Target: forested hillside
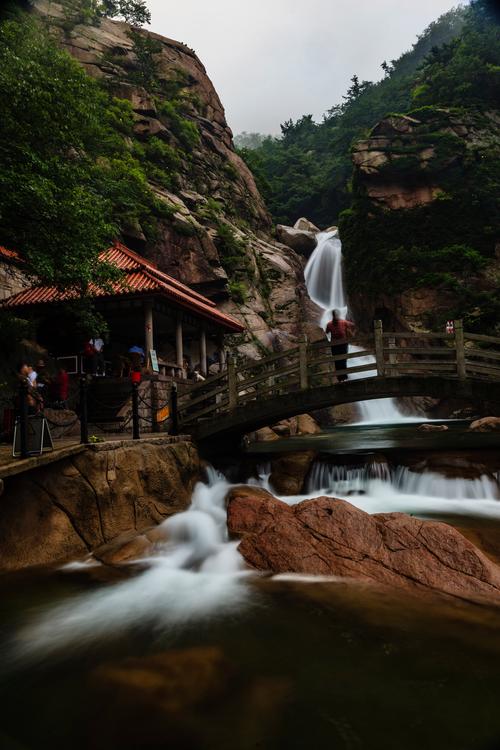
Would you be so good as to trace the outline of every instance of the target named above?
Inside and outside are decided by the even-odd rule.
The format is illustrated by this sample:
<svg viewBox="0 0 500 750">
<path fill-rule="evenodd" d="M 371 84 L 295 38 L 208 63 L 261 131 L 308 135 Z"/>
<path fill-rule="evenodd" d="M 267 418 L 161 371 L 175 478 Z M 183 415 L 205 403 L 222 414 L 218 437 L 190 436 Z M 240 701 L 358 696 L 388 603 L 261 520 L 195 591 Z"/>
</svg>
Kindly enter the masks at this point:
<svg viewBox="0 0 500 750">
<path fill-rule="evenodd" d="M 499 274 L 500 205 L 500 26 L 497 5 L 490 0 L 474 0 L 471 4 L 443 15 L 422 34 L 414 48 L 396 61 L 384 64 L 385 78 L 377 84 L 361 82 L 355 77 L 342 105 L 332 108 L 322 124 L 315 124 L 310 116 L 282 125 L 282 139 L 266 139 L 258 149 L 241 151 L 253 169 L 276 222 L 293 224 L 299 216 L 306 216 L 322 227 L 338 222 L 344 250 L 347 286 L 357 321 L 369 327 L 374 316 L 389 316 L 394 324 L 406 327 L 440 327 L 445 317 L 462 317 L 471 331 L 498 332 L 500 315 Z"/>
<path fill-rule="evenodd" d="M 422 33 L 414 47 L 397 60 L 381 62 L 385 77 L 377 83 L 361 81 L 354 75 L 350 87 L 341 103 L 332 106 L 321 123 L 315 123 L 311 115 L 305 115 L 295 122 L 289 120 L 281 126 L 282 134 L 280 138 L 265 138 L 259 148 L 247 148 L 259 143 L 256 134 L 246 134 L 246 138 L 237 137 L 236 144 L 242 147 L 240 152 L 254 172 L 260 190 L 276 223 L 293 224 L 299 216 L 306 216 L 320 226 L 330 226 L 340 212 L 351 204 L 348 188 L 352 170 L 350 150 L 353 141 L 389 112 L 405 112 L 412 107 L 412 93 L 418 70 L 432 49 L 449 42 L 462 31 L 467 13 L 462 7 L 447 13 L 433 23 Z"/>
<path fill-rule="evenodd" d="M 371 130 L 367 138 L 356 143 L 352 154 L 355 168 L 352 184 L 352 206 L 340 215 L 340 229 L 343 240 L 348 284 L 351 295 L 365 304 L 388 306 L 408 325 L 412 321 L 426 327 L 439 327 L 446 317 L 463 318 L 468 329 L 497 334 L 500 325 L 499 262 L 500 218 L 500 26 L 493 6 L 486 1 L 471 4 L 459 37 L 432 51 L 418 72 L 412 92 L 413 108 L 405 114 L 386 117 Z"/>
</svg>

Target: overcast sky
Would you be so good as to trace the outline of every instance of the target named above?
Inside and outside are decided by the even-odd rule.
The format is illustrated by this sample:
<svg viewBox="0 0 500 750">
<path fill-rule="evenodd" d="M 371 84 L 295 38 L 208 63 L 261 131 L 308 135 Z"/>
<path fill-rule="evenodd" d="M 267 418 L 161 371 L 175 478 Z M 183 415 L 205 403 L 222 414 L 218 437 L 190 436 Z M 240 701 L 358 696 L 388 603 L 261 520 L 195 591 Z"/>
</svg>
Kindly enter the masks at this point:
<svg viewBox="0 0 500 750">
<path fill-rule="evenodd" d="M 442 13 L 459 4 L 459 0 L 238 0 L 147 0 L 152 13 L 152 30 L 187 44 L 194 49 L 204 64 L 224 104 L 228 121 L 235 134 L 244 130 L 278 134 L 281 121 L 311 113 L 319 120 L 327 109 L 340 101 L 354 72 L 362 79 L 375 80 L 381 77 L 380 62 L 395 58 L 408 49 L 427 25 Z"/>
</svg>

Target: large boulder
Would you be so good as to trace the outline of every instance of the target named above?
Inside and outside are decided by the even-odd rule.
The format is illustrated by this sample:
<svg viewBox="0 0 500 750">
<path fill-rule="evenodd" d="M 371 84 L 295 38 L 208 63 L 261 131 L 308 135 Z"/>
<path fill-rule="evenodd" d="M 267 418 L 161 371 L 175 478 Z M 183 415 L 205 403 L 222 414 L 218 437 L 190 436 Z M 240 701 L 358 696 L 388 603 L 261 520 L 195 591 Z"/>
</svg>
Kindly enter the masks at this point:
<svg viewBox="0 0 500 750">
<path fill-rule="evenodd" d="M 295 223 L 293 228 L 297 230 L 301 230 L 311 232 L 317 235 L 321 230 L 309 220 L 304 217 L 300 217 Z"/>
<path fill-rule="evenodd" d="M 408 589 L 423 587 L 466 599 L 492 601 L 500 605 L 500 568 L 455 529 L 444 523 L 422 520 L 400 513 L 391 513 L 371 515 L 342 500 L 324 497 L 290 506 L 264 491 L 247 487 L 239 487 L 232 490 L 228 499 L 228 528 L 231 535 L 241 539 L 239 550 L 249 565 L 259 570 L 272 572 L 338 576 L 363 579 Z"/>
<path fill-rule="evenodd" d="M 311 255 L 317 244 L 315 232 L 307 230 L 297 229 L 284 225 L 276 225 L 276 235 L 278 240 L 296 252 L 307 257 Z"/>
<path fill-rule="evenodd" d="M 287 495 L 299 495 L 303 490 L 306 477 L 316 456 L 315 451 L 297 451 L 283 454 L 272 461 L 271 468 L 270 483 L 278 494 Z"/>
<path fill-rule="evenodd" d="M 0 508 L 0 569 L 13 570 L 32 565 L 48 564 L 85 555 L 120 536 L 132 532 L 144 532 L 173 514 L 185 510 L 190 503 L 192 490 L 201 473 L 200 460 L 195 446 L 188 441 L 172 442 L 170 437 L 133 440 L 97 444 L 76 455 L 6 480 Z M 126 559 L 146 550 L 148 540 L 133 540 L 118 546 L 124 549 L 103 551 L 111 563 Z"/>
<path fill-rule="evenodd" d="M 490 416 L 489 417 L 485 417 L 472 422 L 469 428 L 471 431 L 484 432 L 495 431 L 500 430 L 500 417 Z"/>
</svg>

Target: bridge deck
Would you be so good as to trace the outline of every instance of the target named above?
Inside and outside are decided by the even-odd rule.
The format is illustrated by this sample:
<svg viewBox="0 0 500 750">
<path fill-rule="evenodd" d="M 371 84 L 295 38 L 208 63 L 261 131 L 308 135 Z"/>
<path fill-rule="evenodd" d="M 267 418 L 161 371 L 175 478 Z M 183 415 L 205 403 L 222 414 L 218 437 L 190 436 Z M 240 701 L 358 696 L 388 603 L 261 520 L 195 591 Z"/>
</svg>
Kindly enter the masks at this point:
<svg viewBox="0 0 500 750">
<path fill-rule="evenodd" d="M 309 345 L 304 341 L 294 348 L 256 361 L 238 361 L 231 356 L 226 371 L 194 387 L 179 398 L 178 419 L 182 429 L 191 431 L 201 440 L 217 435 L 235 436 L 294 415 L 336 405 L 385 397 L 430 396 L 440 399 L 450 397 L 470 401 L 487 401 L 500 403 L 500 338 L 464 333 L 461 321 L 456 321 L 454 334 L 384 332 L 378 320 L 374 335 L 357 341 L 362 347 L 351 347 L 347 354 L 332 354 L 330 342 L 321 341 Z M 350 379 L 341 383 L 346 375 Z"/>
</svg>

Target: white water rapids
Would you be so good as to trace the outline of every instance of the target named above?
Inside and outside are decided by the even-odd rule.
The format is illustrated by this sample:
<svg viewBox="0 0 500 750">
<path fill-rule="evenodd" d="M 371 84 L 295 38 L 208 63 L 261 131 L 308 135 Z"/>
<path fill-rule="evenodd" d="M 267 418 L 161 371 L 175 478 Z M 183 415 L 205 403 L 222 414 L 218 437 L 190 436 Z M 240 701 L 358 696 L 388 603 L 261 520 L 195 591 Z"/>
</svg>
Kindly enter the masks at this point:
<svg viewBox="0 0 500 750">
<path fill-rule="evenodd" d="M 249 605 L 252 599 L 248 573 L 237 550 L 237 543 L 228 539 L 225 498 L 232 485 L 215 470 L 209 468 L 207 482 L 196 485 L 189 509 L 166 520 L 163 524 L 167 541 L 157 546 L 153 555 L 141 562 L 146 569 L 127 580 L 75 597 L 42 613 L 19 632 L 9 652 L 14 661 L 49 657 L 60 651 L 82 648 L 139 627 L 147 626 L 160 633 L 173 631 L 194 621 L 198 623 L 219 616 L 235 616 Z M 386 464 L 375 463 L 357 467 L 335 466 L 319 463 L 314 464 L 308 478 L 306 495 L 279 498 L 290 504 L 325 495 L 341 497 L 369 513 L 402 511 L 424 516 L 433 514 L 454 515 L 471 515 L 500 520 L 500 496 L 499 477 L 484 475 L 475 480 L 452 479 L 430 472 L 418 474 L 406 468 L 391 468 Z M 274 492 L 264 469 L 260 476 L 247 482 Z M 89 560 L 86 565 L 98 564 Z"/>
<path fill-rule="evenodd" d="M 322 232 L 317 235 L 317 245 L 307 263 L 304 274 L 307 289 L 310 297 L 323 311 L 320 321 L 320 325 L 324 330 L 331 317 L 332 310 L 337 310 L 342 318 L 348 317 L 348 308 L 343 279 L 342 258 L 342 245 L 336 230 L 331 232 Z M 413 418 L 403 418 L 393 399 L 386 398 L 361 402 L 357 404 L 360 414 L 362 423 L 387 423 L 403 421 L 414 421 Z M 375 363 L 374 357 L 368 356 L 348 361 L 348 366 L 358 366 Z M 355 379 L 369 376 L 369 372 L 353 373 L 351 378 Z M 350 345 L 350 352 L 363 351 L 360 347 Z"/>
</svg>

